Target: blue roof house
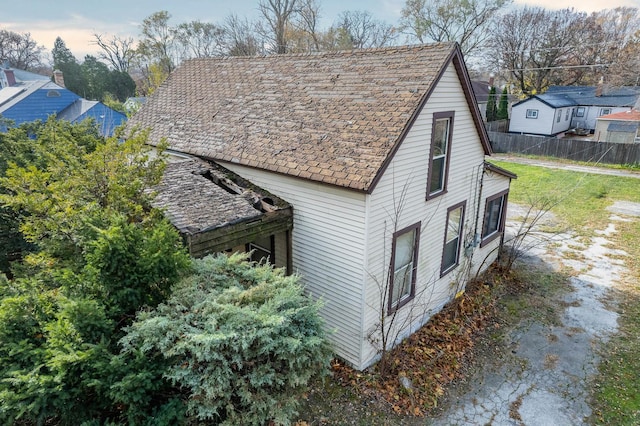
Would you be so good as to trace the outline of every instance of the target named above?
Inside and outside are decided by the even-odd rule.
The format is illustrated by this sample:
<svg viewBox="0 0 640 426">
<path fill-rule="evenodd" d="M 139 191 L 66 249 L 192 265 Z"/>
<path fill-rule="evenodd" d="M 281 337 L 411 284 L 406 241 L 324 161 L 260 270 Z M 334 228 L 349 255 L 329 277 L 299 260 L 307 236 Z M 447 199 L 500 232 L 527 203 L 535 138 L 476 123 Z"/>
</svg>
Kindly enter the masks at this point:
<svg viewBox="0 0 640 426">
<path fill-rule="evenodd" d="M 565 95 L 559 94 L 546 94 L 534 95 L 513 105 L 511 113 L 511 119 L 509 125 L 509 132 L 516 133 L 552 136 L 566 131 L 571 128 L 571 121 L 575 105 L 575 101 Z"/>
<path fill-rule="evenodd" d="M 0 116 L 11 121 L 16 125 L 37 120 L 46 121 L 52 114 L 58 119 L 63 119 L 73 122 L 79 122 L 90 117 L 95 119 L 101 133 L 106 136 L 112 135 L 115 128 L 126 121 L 126 115 L 112 109 L 97 101 L 87 101 L 64 87 L 64 83 L 58 84 L 43 76 L 21 71 L 0 68 Z M 0 125 L 0 131 L 6 131 L 6 124 Z M 20 77 L 28 79 L 20 81 Z"/>
<path fill-rule="evenodd" d="M 509 128 L 509 132 L 516 133 L 549 136 L 557 135 L 572 129 L 583 129 L 592 133 L 595 129 L 598 117 L 614 113 L 629 111 L 637 104 L 640 98 L 640 87 L 623 87 L 609 89 L 600 84 L 596 86 L 551 86 L 544 94 L 532 96 L 513 105 Z"/>
</svg>

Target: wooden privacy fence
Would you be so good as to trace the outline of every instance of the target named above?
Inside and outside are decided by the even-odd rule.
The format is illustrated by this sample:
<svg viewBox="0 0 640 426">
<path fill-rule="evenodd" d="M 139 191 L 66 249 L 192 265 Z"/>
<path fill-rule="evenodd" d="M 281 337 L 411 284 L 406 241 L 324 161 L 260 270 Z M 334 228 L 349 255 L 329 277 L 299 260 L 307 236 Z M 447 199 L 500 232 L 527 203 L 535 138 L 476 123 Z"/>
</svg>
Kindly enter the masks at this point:
<svg viewBox="0 0 640 426">
<path fill-rule="evenodd" d="M 561 139 L 550 137 L 544 137 L 494 132 L 488 132 L 493 151 L 497 153 L 516 153 L 563 158 L 578 161 L 626 165 L 640 164 L 640 143 L 628 144 L 572 139 Z"/>
</svg>

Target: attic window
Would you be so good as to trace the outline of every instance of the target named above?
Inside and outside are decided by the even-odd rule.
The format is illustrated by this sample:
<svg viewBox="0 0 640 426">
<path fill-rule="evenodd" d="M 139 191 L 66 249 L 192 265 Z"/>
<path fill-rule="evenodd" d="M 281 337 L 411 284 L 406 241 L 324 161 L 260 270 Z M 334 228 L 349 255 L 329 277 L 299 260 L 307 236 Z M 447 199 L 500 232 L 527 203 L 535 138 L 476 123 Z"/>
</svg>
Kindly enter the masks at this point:
<svg viewBox="0 0 640 426">
<path fill-rule="evenodd" d="M 60 97 L 61 95 L 59 91 L 57 90 L 49 90 L 47 93 L 47 97 Z"/>
</svg>

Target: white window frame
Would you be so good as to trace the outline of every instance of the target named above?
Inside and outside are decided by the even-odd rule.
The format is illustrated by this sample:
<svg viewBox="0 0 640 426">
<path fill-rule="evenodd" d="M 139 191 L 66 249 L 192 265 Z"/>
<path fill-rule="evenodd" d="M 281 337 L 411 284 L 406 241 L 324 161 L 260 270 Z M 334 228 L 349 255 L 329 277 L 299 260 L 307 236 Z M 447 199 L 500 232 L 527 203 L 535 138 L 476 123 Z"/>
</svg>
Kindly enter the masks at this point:
<svg viewBox="0 0 640 426">
<path fill-rule="evenodd" d="M 539 110 L 537 109 L 527 109 L 526 112 L 526 118 L 529 119 L 537 119 Z"/>
</svg>

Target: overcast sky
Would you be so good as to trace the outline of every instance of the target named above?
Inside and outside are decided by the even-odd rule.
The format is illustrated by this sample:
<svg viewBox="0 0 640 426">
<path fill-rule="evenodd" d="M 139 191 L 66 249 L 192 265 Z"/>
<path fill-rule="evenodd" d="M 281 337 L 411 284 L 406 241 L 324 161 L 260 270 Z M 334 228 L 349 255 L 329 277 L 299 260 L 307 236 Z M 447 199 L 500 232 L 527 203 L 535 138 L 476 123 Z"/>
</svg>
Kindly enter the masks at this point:
<svg viewBox="0 0 640 426">
<path fill-rule="evenodd" d="M 233 13 L 255 19 L 258 15 L 256 8 L 258 0 L 107 0 L 28 0 L 24 3 L 8 0 L 0 0 L 0 5 L 10 2 L 10 7 L 1 7 L 0 28 L 22 33 L 29 32 L 34 40 L 45 46 L 47 53 L 51 51 L 56 37 L 60 36 L 75 56 L 82 62 L 85 55 L 97 51 L 96 46 L 91 43 L 93 39 L 92 34 L 97 33 L 109 36 L 114 35 L 139 37 L 141 21 L 156 11 L 167 10 L 172 16 L 170 23 L 174 25 L 195 20 L 220 23 L 229 15 Z M 319 0 L 323 17 L 322 28 L 330 26 L 339 13 L 346 10 L 367 10 L 378 19 L 394 24 L 398 21 L 405 0 Z M 640 7 L 640 0 L 582 0 L 578 3 L 574 0 L 515 0 L 515 4 L 524 4 L 540 6 L 550 9 L 572 7 L 578 10 L 589 12 L 622 6 Z"/>
</svg>

